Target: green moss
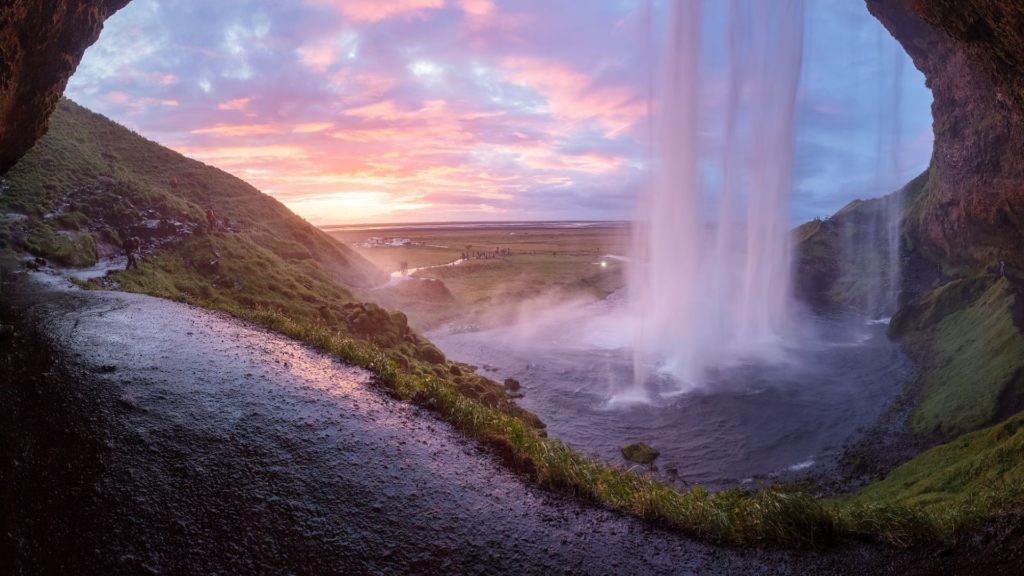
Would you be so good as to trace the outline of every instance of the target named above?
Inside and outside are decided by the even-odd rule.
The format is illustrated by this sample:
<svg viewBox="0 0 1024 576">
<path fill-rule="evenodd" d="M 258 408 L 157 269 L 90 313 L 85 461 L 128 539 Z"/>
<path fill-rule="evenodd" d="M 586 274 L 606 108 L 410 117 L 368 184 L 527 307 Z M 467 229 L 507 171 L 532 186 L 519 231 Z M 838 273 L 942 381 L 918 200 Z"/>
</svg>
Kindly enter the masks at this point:
<svg viewBox="0 0 1024 576">
<path fill-rule="evenodd" d="M 937 433 L 949 438 L 994 422 L 1002 409 L 1002 400 L 1024 392 L 1024 338 L 1013 323 L 1014 294 L 1007 279 L 983 276 L 950 283 L 922 297 L 894 318 L 892 330 L 903 337 L 909 351 L 922 365 L 922 388 L 919 403 L 911 415 L 910 424 L 915 432 L 923 434 Z"/>
<path fill-rule="evenodd" d="M 64 266 L 88 266 L 96 263 L 97 257 L 97 251 L 95 239 L 90 233 L 56 231 L 47 224 L 36 220 L 24 242 L 25 248 L 34 255 L 42 257 Z"/>
<path fill-rule="evenodd" d="M 645 465 L 654 461 L 661 453 L 645 443 L 634 443 L 622 447 L 621 452 L 624 458 L 629 461 Z"/>
</svg>

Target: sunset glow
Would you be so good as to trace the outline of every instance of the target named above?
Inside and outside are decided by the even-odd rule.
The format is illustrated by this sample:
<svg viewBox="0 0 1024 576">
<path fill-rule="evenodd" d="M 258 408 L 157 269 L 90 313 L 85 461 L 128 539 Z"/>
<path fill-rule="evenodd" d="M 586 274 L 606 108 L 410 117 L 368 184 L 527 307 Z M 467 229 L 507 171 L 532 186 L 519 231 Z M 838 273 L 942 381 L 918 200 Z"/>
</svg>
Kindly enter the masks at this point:
<svg viewBox="0 0 1024 576">
<path fill-rule="evenodd" d="M 236 174 L 317 224 L 365 221 L 536 219 L 629 219 L 637 190 L 646 185 L 649 160 L 648 100 L 654 39 L 641 1 L 565 2 L 466 0 L 310 0 L 278 3 L 249 1 L 199 3 L 182 0 L 136 0 L 110 20 L 69 85 L 67 96 L 177 151 Z M 801 145 L 794 217 L 800 219 L 829 212 L 863 191 L 863 179 L 877 161 L 850 145 L 877 140 L 877 102 L 872 94 L 849 89 L 858 74 L 874 73 L 879 63 L 849 60 L 853 44 L 877 50 L 880 27 L 866 13 L 850 12 L 839 2 L 823 2 L 810 17 L 826 20 L 843 11 L 843 52 L 823 44 L 837 35 L 821 34 L 821 50 L 809 50 L 808 81 L 800 102 Z M 907 173 L 923 168 L 931 148 L 926 92 L 908 69 L 908 96 L 915 99 L 904 129 Z M 849 71 L 843 78 L 819 79 L 839 63 Z M 655 1 L 655 21 L 663 7 Z"/>
</svg>

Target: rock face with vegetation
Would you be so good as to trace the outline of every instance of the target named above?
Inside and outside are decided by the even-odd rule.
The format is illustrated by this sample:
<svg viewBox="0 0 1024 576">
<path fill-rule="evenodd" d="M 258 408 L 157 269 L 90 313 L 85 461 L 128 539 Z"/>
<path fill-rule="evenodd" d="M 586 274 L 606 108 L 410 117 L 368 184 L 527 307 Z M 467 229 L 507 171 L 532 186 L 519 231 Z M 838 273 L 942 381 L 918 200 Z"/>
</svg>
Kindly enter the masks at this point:
<svg viewBox="0 0 1024 576">
<path fill-rule="evenodd" d="M 907 424 L 916 435 L 945 440 L 1002 421 L 1024 407 L 1024 313 L 1024 159 L 1024 34 L 1024 4 L 992 0 L 915 2 L 908 0 L 867 0 L 868 7 L 905 48 L 932 88 L 935 146 L 931 167 L 903 189 L 904 206 L 900 256 L 903 270 L 899 308 L 889 329 L 921 368 Z M 827 220 L 806 223 L 795 231 L 798 248 L 797 286 L 801 296 L 815 304 L 863 307 L 865 269 L 842 252 L 850 240 L 869 245 L 878 239 L 865 238 L 866 225 L 883 200 L 855 201 Z M 999 261 L 1005 261 L 1005 275 L 1000 274 Z"/>
<path fill-rule="evenodd" d="M 964 266 L 980 269 L 1002 259 L 1017 270 L 1024 270 L 1024 44 L 1024 3 L 1001 0 L 867 0 L 867 7 L 900 42 L 923 74 L 934 96 L 933 111 L 935 144 L 932 165 L 920 196 L 907 210 L 907 232 L 936 260 L 951 268 Z"/>
<path fill-rule="evenodd" d="M 942 274 L 939 266 L 925 255 L 920 248 L 905 238 L 898 238 L 901 275 L 899 286 L 889 286 L 879 271 L 890 269 L 888 225 L 890 203 L 913 204 L 919 197 L 930 173 L 925 172 L 898 191 L 882 198 L 855 200 L 830 217 L 804 223 L 794 231 L 794 239 L 798 247 L 794 288 L 798 297 L 814 306 L 827 307 L 837 305 L 854 308 L 871 315 L 890 315 L 892 303 L 879 301 L 879 293 L 897 294 L 896 301 L 903 301 L 932 287 Z"/>
<path fill-rule="evenodd" d="M 106 18 L 127 4 L 129 0 L 4 0 L 0 5 L 0 175 L 8 169 L 46 132 L 48 119 L 61 96 L 68 80 L 76 68 L 86 48 L 97 40 Z"/>
<path fill-rule="evenodd" d="M 1010 279 L 988 274 L 952 281 L 921 296 L 900 310 L 891 322 L 890 333 L 902 339 L 922 369 L 921 399 L 908 422 L 916 433 L 948 438 L 999 422 L 1024 409 L 1024 335 L 1021 331 L 1020 285 Z"/>
<path fill-rule="evenodd" d="M 868 8 L 905 48 L 933 91 L 934 153 L 928 170 L 904 187 L 900 255 L 902 270 L 900 298 L 888 329 L 920 368 L 899 410 L 916 445 L 942 443 L 915 457 L 848 501 L 857 504 L 893 503 L 918 506 L 928 514 L 961 510 L 982 515 L 1014 510 L 1024 499 L 1019 485 L 1024 463 L 1020 450 L 1024 398 L 1024 134 L 1024 3 L 998 0 L 867 0 Z M 828 219 L 806 223 L 797 229 L 797 290 L 806 301 L 823 306 L 853 306 L 863 309 L 864 266 L 843 252 L 851 241 L 870 247 L 879 241 L 866 231 L 884 199 L 853 202 Z"/>
</svg>

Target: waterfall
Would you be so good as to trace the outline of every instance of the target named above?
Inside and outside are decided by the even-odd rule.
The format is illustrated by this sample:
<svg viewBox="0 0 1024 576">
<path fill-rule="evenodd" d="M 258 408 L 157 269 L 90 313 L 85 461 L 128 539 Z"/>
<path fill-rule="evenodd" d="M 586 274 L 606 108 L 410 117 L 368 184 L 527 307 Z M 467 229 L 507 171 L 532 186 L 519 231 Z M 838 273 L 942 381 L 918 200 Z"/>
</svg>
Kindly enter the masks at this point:
<svg viewBox="0 0 1024 576">
<path fill-rule="evenodd" d="M 634 351 L 634 388 L 622 392 L 624 396 L 644 396 L 653 379 L 668 378 L 679 391 L 699 387 L 708 368 L 750 356 L 775 358 L 787 329 L 790 302 L 791 246 L 788 214 L 794 159 L 794 124 L 803 48 L 803 3 L 799 0 L 778 1 L 730 0 L 725 25 L 727 76 L 719 79 L 702 68 L 703 32 L 714 20 L 706 15 L 721 4 L 692 1 L 671 3 L 667 47 L 653 97 L 652 148 L 652 183 L 640 201 L 630 285 L 631 303 L 639 318 Z M 724 91 L 712 89 L 724 83 Z"/>
<path fill-rule="evenodd" d="M 873 179 L 863 195 L 876 198 L 856 203 L 853 209 L 844 209 L 837 217 L 841 227 L 841 250 L 842 284 L 850 302 L 865 313 L 877 318 L 891 316 L 898 305 L 902 276 L 900 253 L 904 203 L 902 181 L 904 177 L 901 157 L 902 139 L 902 87 L 903 65 L 906 56 L 897 44 L 880 32 L 879 54 L 881 63 L 877 95 L 880 113 L 877 117 L 876 167 Z"/>
</svg>

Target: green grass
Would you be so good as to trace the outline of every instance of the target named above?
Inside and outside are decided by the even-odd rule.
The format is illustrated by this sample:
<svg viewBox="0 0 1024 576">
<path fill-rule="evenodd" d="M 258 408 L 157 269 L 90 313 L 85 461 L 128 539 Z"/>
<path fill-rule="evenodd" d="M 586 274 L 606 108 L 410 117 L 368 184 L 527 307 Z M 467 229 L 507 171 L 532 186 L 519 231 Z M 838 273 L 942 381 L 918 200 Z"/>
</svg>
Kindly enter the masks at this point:
<svg viewBox="0 0 1024 576">
<path fill-rule="evenodd" d="M 1024 394 L 1024 337 L 1014 325 L 1012 311 L 1015 298 L 1008 279 L 990 276 L 953 281 L 927 294 L 901 311 L 893 321 L 892 332 L 902 337 L 907 348 L 923 367 L 921 397 L 910 418 L 911 429 L 920 434 L 937 434 L 949 438 L 994 423 L 1006 408 L 1008 400 Z"/>
<path fill-rule="evenodd" d="M 623 252 L 629 239 L 630 229 L 620 224 L 611 223 L 582 227 L 556 228 L 523 227 L 477 228 L 413 228 L 390 227 L 385 229 L 331 230 L 332 236 L 356 244 L 372 237 L 405 238 L 417 244 L 412 246 L 357 248 L 360 254 L 386 270 L 398 270 L 400 262 L 406 261 L 410 267 L 432 266 L 452 262 L 466 254 L 488 253 L 488 257 L 469 260 L 455 267 L 441 267 L 417 272 L 415 277 L 441 279 L 454 297 L 449 302 L 424 299 L 415 292 L 399 289 L 378 291 L 373 296 L 389 306 L 405 311 L 418 329 L 427 330 L 455 321 L 481 325 L 504 322 L 514 317 L 534 298 L 602 298 L 625 285 L 624 269 L 621 262 L 603 256 Z M 602 259 L 608 262 L 604 269 L 598 264 Z"/>
<path fill-rule="evenodd" d="M 418 243 L 436 246 L 444 246 L 443 250 L 449 250 L 460 255 L 464 252 L 488 252 L 498 249 L 506 249 L 516 254 L 535 254 L 557 252 L 561 255 L 588 255 L 593 256 L 610 253 L 623 254 L 630 240 L 630 231 L 628 227 L 611 223 L 606 225 L 570 228 L 539 228 L 533 227 L 465 228 L 425 227 L 389 229 L 359 229 L 331 228 L 328 233 L 345 243 L 354 243 L 373 236 L 406 238 Z M 395 248 L 371 248 L 359 249 L 363 255 L 376 262 L 374 253 L 380 251 L 413 251 L 425 248 L 424 246 Z M 415 259 L 410 258 L 410 266 Z"/>
<path fill-rule="evenodd" d="M 553 291 L 562 290 L 585 293 L 600 298 L 621 286 L 623 277 L 621 264 L 612 260 L 607 268 L 601 268 L 598 257 L 586 255 L 577 256 L 573 255 L 553 256 L 549 253 L 516 255 L 495 259 L 469 261 L 458 266 L 438 268 L 425 271 L 422 275 L 443 280 L 456 297 L 466 304 L 476 308 L 501 305 L 503 299 L 517 302 Z"/>
<path fill-rule="evenodd" d="M 396 290 L 385 290 L 374 295 L 391 306 L 406 311 L 415 325 L 425 331 L 447 322 L 458 320 L 484 325 L 509 321 L 529 307 L 531 300 L 538 298 L 603 298 L 624 285 L 624 268 L 621 262 L 608 259 L 606 268 L 599 265 L 600 255 L 562 253 L 556 256 L 548 252 L 532 254 L 516 254 L 487 259 L 469 260 L 457 266 L 433 268 L 415 273 L 415 277 L 442 280 L 455 298 L 449 302 L 426 301 L 413 295 L 407 295 Z"/>
<path fill-rule="evenodd" d="M 702 539 L 738 545 L 771 543 L 793 546 L 818 546 L 846 537 L 879 541 L 899 546 L 942 537 L 943 533 L 932 517 L 900 505 L 867 505 L 824 502 L 798 491 L 775 487 L 754 491 L 739 489 L 711 493 L 698 486 L 684 492 L 639 473 L 581 455 L 559 441 L 548 438 L 521 419 L 496 410 L 464 396 L 450 381 L 430 375 L 416 376 L 401 369 L 386 352 L 373 345 L 331 331 L 323 326 L 296 322 L 272 309 L 235 310 L 234 315 L 312 345 L 375 374 L 379 384 L 397 397 L 431 408 L 462 433 L 493 447 L 508 465 L 525 473 L 538 484 L 568 491 L 579 497 L 633 514 Z"/>
<path fill-rule="evenodd" d="M 931 518 L 936 527 L 944 533 L 955 533 L 989 516 L 1012 509 L 1024 502 L 1024 412 L 997 425 L 962 436 L 946 444 L 934 447 L 888 474 L 884 480 L 871 484 L 853 497 L 843 500 L 843 506 L 887 505 L 914 509 Z"/>
<path fill-rule="evenodd" d="M 461 258 L 462 251 L 450 248 L 413 246 L 411 247 L 388 247 L 356 248 L 359 253 L 385 271 L 394 272 L 401 270 L 401 263 L 405 262 L 408 268 L 415 268 L 445 264 Z"/>
<path fill-rule="evenodd" d="M 97 261 L 97 252 L 96 241 L 92 234 L 66 229 L 58 231 L 48 224 L 33 217 L 28 224 L 31 230 L 25 239 L 25 246 L 29 252 L 61 265 L 76 267 L 90 266 Z"/>
</svg>

